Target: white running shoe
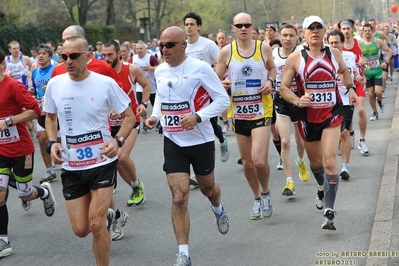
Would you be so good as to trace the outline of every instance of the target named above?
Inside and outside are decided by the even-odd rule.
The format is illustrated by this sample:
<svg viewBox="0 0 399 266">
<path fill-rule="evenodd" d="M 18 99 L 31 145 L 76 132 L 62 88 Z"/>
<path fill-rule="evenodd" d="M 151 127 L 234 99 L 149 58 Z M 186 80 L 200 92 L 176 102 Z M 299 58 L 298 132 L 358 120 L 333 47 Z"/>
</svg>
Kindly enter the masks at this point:
<svg viewBox="0 0 399 266">
<path fill-rule="evenodd" d="M 350 177 L 349 166 L 345 164 L 342 164 L 341 169 L 340 175 L 343 180 L 348 180 Z"/>
<path fill-rule="evenodd" d="M 284 170 L 284 167 L 281 159 L 281 157 L 277 166 L 277 170 Z"/>
<path fill-rule="evenodd" d="M 122 239 L 124 234 L 123 232 L 123 228 L 125 225 L 129 216 L 126 212 L 120 210 L 120 216 L 118 219 L 114 219 L 114 220 L 110 229 L 110 233 L 112 241 L 116 241 Z"/>
<path fill-rule="evenodd" d="M 229 157 L 229 153 L 227 140 L 225 136 L 223 136 L 224 140 L 224 142 L 222 143 L 220 143 L 221 159 L 222 162 L 226 162 L 227 161 Z"/>
<path fill-rule="evenodd" d="M 369 154 L 369 149 L 365 140 L 361 141 L 360 141 L 358 145 L 358 148 L 362 154 L 367 155 Z"/>
</svg>

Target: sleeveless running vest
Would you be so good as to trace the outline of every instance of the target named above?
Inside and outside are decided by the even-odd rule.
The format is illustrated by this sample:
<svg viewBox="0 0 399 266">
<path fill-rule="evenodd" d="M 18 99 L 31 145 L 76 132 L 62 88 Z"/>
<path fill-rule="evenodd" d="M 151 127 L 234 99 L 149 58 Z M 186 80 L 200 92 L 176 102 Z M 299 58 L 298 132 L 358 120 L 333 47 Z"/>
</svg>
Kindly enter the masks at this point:
<svg viewBox="0 0 399 266">
<path fill-rule="evenodd" d="M 150 64 L 150 60 L 151 54 L 147 53 L 143 56 L 145 57 L 140 58 L 137 54 L 133 56 L 133 64 L 138 65 L 136 66 L 140 67 L 147 79 L 151 87 L 151 93 L 156 93 L 156 85 L 155 80 L 154 71 L 149 71 L 146 66 Z"/>
<path fill-rule="evenodd" d="M 11 70 L 12 72 L 11 77 L 21 83 L 24 84 L 26 88 L 29 88 L 28 79 L 26 73 L 27 75 L 27 71 L 28 71 L 23 63 L 23 56 L 21 53 L 17 62 L 13 62 L 11 61 L 11 57 L 9 54 L 7 57 L 7 71 Z"/>
<path fill-rule="evenodd" d="M 364 72 L 366 78 L 369 79 L 374 78 L 378 78 L 382 77 L 382 73 L 383 71 L 381 66 L 380 55 L 380 50 L 377 44 L 377 42 L 375 38 L 371 44 L 367 44 L 363 43 L 362 48 L 363 57 L 370 68 L 370 70 Z"/>
<path fill-rule="evenodd" d="M 254 120 L 266 117 L 272 117 L 273 105 L 271 95 L 265 95 L 258 92 L 259 87 L 267 81 L 268 73 L 263 60 L 262 51 L 261 53 L 262 42 L 257 39 L 254 52 L 250 57 L 243 57 L 239 54 L 237 42 L 231 42 L 231 54 L 228 66 L 227 74 L 232 82 L 231 89 L 231 103 L 229 107 L 228 116 L 231 118 L 239 120 Z"/>
<path fill-rule="evenodd" d="M 301 50 L 301 60 L 297 75 L 296 74 L 297 92 L 298 97 L 304 96 L 306 92 L 312 96 L 311 105 L 307 108 L 298 108 L 298 119 L 304 121 L 311 123 L 321 123 L 334 116 L 342 114 L 343 110 L 342 101 L 338 92 L 337 76 L 338 64 L 332 54 L 330 48 L 326 45 L 324 55 L 320 58 L 314 58 L 310 55 L 308 53 L 306 49 Z"/>
<path fill-rule="evenodd" d="M 355 60 L 358 72 L 358 74 L 362 76 L 364 75 L 362 67 L 360 64 L 360 59 L 362 55 L 362 51 L 357 39 L 353 38 L 354 44 L 352 48 L 350 49 L 346 49 L 343 45 L 342 50 L 342 51 L 346 51 L 351 52 L 355 55 Z M 363 88 L 364 91 L 364 85 L 359 82 L 355 79 L 354 80 L 354 85 L 355 85 L 357 89 L 356 90 L 358 94 Z"/>
<path fill-rule="evenodd" d="M 281 57 L 280 53 L 280 49 L 278 46 L 275 50 L 274 48 L 272 52 L 274 62 L 277 70 L 276 81 L 276 91 L 279 92 L 280 90 L 280 86 L 282 79 L 283 72 L 285 64 L 287 57 Z M 296 87 L 296 83 L 295 79 L 294 79 L 291 84 L 291 90 L 296 93 L 297 88 Z M 295 51 L 299 48 L 296 46 L 293 51 Z"/>
<path fill-rule="evenodd" d="M 123 62 L 121 71 L 118 74 L 121 80 L 122 80 L 123 88 L 124 91 L 130 99 L 131 101 L 131 106 L 136 118 L 136 122 L 140 122 L 140 116 L 136 112 L 138 105 L 136 98 L 136 84 L 131 80 L 130 73 L 130 64 L 126 63 L 124 63 Z"/>
</svg>

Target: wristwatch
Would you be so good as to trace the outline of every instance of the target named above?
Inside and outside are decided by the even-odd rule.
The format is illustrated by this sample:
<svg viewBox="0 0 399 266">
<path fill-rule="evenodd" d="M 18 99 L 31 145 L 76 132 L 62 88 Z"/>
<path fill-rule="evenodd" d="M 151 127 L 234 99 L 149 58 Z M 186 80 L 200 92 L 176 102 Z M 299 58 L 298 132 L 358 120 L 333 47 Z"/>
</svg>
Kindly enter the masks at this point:
<svg viewBox="0 0 399 266">
<path fill-rule="evenodd" d="M 273 80 L 270 78 L 267 79 L 271 82 L 273 88 L 275 85 L 275 80 Z"/>
<path fill-rule="evenodd" d="M 351 88 L 355 90 L 356 92 L 356 86 L 353 86 L 355 85 L 351 83 L 349 84 L 345 87 L 349 90 Z"/>
<path fill-rule="evenodd" d="M 46 145 L 46 152 L 49 154 L 51 154 L 51 148 L 54 143 L 56 143 L 56 141 L 48 141 Z"/>
<path fill-rule="evenodd" d="M 146 108 L 147 108 L 147 104 L 144 102 L 139 103 L 144 106 Z"/>
<path fill-rule="evenodd" d="M 353 85 L 353 84 L 349 84 L 346 86 L 347 92 L 346 91 L 345 96 L 349 91 L 351 88 L 356 92 L 356 86 Z"/>
<path fill-rule="evenodd" d="M 124 145 L 125 139 L 123 137 L 115 136 L 114 139 L 116 139 L 118 143 L 118 146 L 121 147 Z"/>
<path fill-rule="evenodd" d="M 12 118 L 11 117 L 7 117 L 6 119 L 5 117 L 5 122 L 8 127 L 11 127 L 13 124 Z"/>
<path fill-rule="evenodd" d="M 196 113 L 195 112 L 197 123 L 201 123 L 202 121 L 201 117 Z"/>
</svg>

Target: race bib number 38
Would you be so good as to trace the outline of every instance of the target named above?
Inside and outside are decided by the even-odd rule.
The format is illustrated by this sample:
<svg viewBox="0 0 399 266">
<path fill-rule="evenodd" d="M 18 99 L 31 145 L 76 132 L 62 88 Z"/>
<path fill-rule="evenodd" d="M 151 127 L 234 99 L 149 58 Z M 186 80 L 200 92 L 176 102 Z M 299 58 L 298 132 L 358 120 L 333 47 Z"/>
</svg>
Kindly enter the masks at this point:
<svg viewBox="0 0 399 266">
<path fill-rule="evenodd" d="M 106 161 L 106 158 L 102 155 L 100 155 L 100 145 L 104 142 L 103 137 L 101 131 L 96 131 L 89 133 L 80 135 L 72 136 L 66 136 L 66 140 L 68 156 L 68 162 L 69 166 L 74 167 L 80 167 L 94 165 Z"/>
<path fill-rule="evenodd" d="M 305 84 L 306 92 L 311 95 L 312 99 L 311 103 L 309 107 L 315 109 L 328 108 L 333 106 L 337 103 L 335 102 L 336 98 L 336 82 L 334 81 L 329 81 L 325 82 L 305 82 Z"/>
<path fill-rule="evenodd" d="M 162 103 L 161 106 L 161 113 L 164 120 L 164 130 L 169 133 L 178 133 L 180 132 L 193 130 L 193 128 L 189 129 L 184 129 L 180 124 L 180 117 L 185 114 L 190 114 L 191 112 L 190 106 L 188 101 L 184 101 L 186 102 L 174 103 Z"/>
</svg>

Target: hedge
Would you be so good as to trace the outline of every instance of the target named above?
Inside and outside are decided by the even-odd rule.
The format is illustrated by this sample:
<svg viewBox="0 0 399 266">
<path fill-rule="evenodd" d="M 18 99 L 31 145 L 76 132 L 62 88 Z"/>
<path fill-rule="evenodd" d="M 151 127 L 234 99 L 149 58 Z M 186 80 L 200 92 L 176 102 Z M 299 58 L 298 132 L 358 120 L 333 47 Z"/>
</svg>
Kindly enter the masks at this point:
<svg viewBox="0 0 399 266">
<path fill-rule="evenodd" d="M 12 41 L 17 41 L 20 43 L 20 47 L 23 54 L 30 56 L 30 48 L 46 42 L 51 40 L 57 44 L 57 33 L 55 29 L 51 27 L 47 27 L 37 28 L 32 24 L 28 24 L 23 27 L 10 26 L 0 27 L 0 46 L 4 51 L 7 55 L 9 53 L 8 48 L 8 44 Z"/>
</svg>

